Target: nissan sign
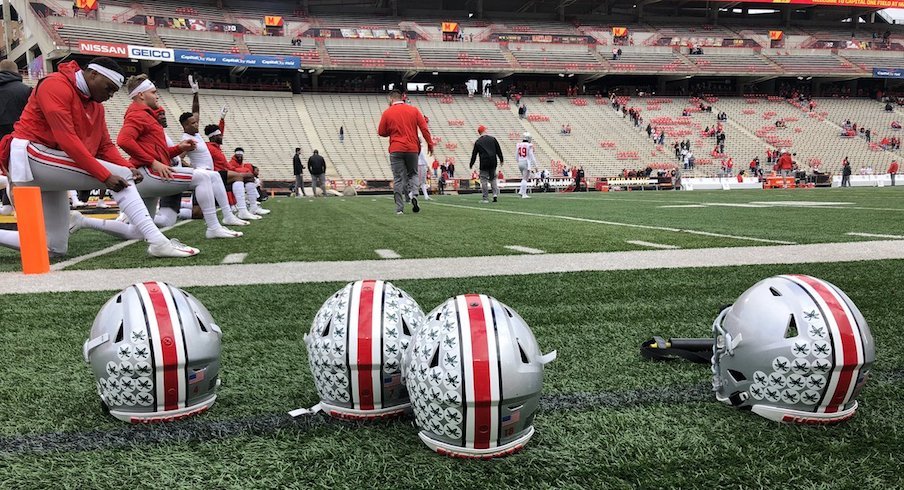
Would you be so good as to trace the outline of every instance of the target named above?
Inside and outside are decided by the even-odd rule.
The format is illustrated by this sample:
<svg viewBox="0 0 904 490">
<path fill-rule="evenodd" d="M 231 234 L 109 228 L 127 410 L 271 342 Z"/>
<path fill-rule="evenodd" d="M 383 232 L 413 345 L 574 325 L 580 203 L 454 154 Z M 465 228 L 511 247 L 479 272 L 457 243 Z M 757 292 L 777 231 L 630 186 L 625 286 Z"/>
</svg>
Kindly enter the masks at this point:
<svg viewBox="0 0 904 490">
<path fill-rule="evenodd" d="M 79 41 L 79 51 L 83 54 L 99 55 L 104 56 L 122 58 L 128 57 L 128 46 L 125 44 L 101 42 L 102 41 Z"/>
</svg>

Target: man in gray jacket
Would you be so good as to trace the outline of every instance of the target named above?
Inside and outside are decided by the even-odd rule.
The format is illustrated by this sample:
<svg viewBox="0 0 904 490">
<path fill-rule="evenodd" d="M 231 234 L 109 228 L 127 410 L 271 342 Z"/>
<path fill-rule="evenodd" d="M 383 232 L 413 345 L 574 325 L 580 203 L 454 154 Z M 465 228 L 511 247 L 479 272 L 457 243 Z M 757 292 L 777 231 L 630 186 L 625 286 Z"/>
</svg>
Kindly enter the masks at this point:
<svg viewBox="0 0 904 490">
<path fill-rule="evenodd" d="M 318 186 L 321 187 L 323 197 L 326 197 L 326 180 L 325 176 L 326 170 L 326 164 L 324 158 L 320 156 L 318 150 L 314 150 L 313 155 L 309 157 L 307 164 L 312 180 L 312 192 L 315 198 L 317 195 L 316 190 Z"/>
<path fill-rule="evenodd" d="M 493 192 L 493 202 L 497 202 L 498 188 L 496 171 L 497 163 L 497 158 L 500 165 L 503 163 L 503 155 L 498 141 L 493 137 L 485 133 L 487 128 L 481 124 L 477 129 L 480 136 L 475 142 L 473 149 L 469 167 L 473 168 L 475 161 L 479 157 L 480 161 L 479 166 L 479 172 L 482 194 L 482 203 L 488 203 L 488 190 L 491 185 Z"/>
<path fill-rule="evenodd" d="M 0 139 L 13 132 L 13 127 L 21 115 L 25 107 L 32 90 L 31 88 L 22 82 L 22 77 L 18 72 L 18 67 L 14 61 L 4 59 L 0 64 Z M 0 214 L 12 214 L 12 209 L 6 189 L 0 189 Z"/>
</svg>

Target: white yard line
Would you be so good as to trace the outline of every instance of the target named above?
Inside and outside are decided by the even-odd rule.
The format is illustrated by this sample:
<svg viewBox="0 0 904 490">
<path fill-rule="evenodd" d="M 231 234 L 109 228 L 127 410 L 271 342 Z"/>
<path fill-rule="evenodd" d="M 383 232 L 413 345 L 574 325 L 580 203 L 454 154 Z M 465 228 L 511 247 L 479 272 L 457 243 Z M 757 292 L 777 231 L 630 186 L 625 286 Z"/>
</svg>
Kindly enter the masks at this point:
<svg viewBox="0 0 904 490">
<path fill-rule="evenodd" d="M 443 258 L 322 262 L 290 262 L 266 264 L 247 264 L 62 271 L 41 275 L 24 275 L 19 272 L 0 272 L 0 293 L 25 293 L 119 290 L 140 281 L 164 281 L 179 287 L 217 286 L 330 282 L 346 282 L 369 278 L 389 280 L 446 278 L 590 271 L 636 270 L 781 264 L 797 264 L 904 259 L 904 248 L 898 240 L 779 246 L 762 246 L 667 250 L 651 250 L 614 252 Z"/>
<path fill-rule="evenodd" d="M 81 262 L 111 253 L 124 248 L 128 246 L 139 242 L 139 240 L 129 240 L 112 245 L 107 248 L 76 257 L 51 265 L 51 271 L 59 271 Z M 161 233 L 191 222 L 192 220 L 178 221 L 174 226 L 161 229 Z"/>
<path fill-rule="evenodd" d="M 659 249 L 665 249 L 670 250 L 679 249 L 680 247 L 673 245 L 661 244 L 643 241 L 637 240 L 627 240 L 626 243 L 641 246 Z"/>
<path fill-rule="evenodd" d="M 531 254 L 543 254 L 546 252 L 539 249 L 521 246 L 515 245 L 504 246 L 504 248 L 524 253 Z"/>
<path fill-rule="evenodd" d="M 656 206 L 659 208 L 705 208 L 706 206 L 702 204 L 684 204 L 682 205 L 670 205 Z"/>
<path fill-rule="evenodd" d="M 894 239 L 900 240 L 904 238 L 904 236 L 897 235 L 877 234 L 864 233 L 854 232 L 850 232 L 846 235 L 852 236 L 873 238 Z"/>
<path fill-rule="evenodd" d="M 468 206 L 443 203 L 436 203 L 435 206 L 442 206 L 469 209 L 477 211 L 490 212 L 547 218 L 575 221 L 625 227 L 682 233 L 733 239 L 763 243 L 767 243 L 787 245 L 792 245 L 796 242 L 768 239 L 753 237 L 731 235 L 702 231 L 628 223 L 617 222 L 560 215 L 555 215 L 498 209 L 491 206 L 485 207 Z"/>
<path fill-rule="evenodd" d="M 398 259 L 402 257 L 396 252 L 392 250 L 388 249 L 376 249 L 375 252 L 380 258 L 385 259 Z"/>
<path fill-rule="evenodd" d="M 221 264 L 238 264 L 243 263 L 246 258 L 248 254 L 246 253 L 232 253 L 234 254 L 229 254 L 222 260 Z"/>
</svg>

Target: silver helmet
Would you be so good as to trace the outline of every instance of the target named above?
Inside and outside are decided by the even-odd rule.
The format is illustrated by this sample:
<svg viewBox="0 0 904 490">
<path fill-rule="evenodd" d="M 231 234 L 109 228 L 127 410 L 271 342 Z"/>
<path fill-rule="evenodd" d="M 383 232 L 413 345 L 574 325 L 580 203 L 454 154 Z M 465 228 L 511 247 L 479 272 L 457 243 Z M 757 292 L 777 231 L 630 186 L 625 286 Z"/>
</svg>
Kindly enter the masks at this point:
<svg viewBox="0 0 904 490">
<path fill-rule="evenodd" d="M 556 352 L 542 356 L 538 343 L 525 321 L 509 307 L 486 295 L 468 294 L 449 299 L 429 313 L 426 323 L 417 333 L 405 358 L 404 373 L 421 439 L 429 447 L 438 453 L 455 457 L 484 459 L 512 454 L 523 448 L 534 433 L 533 420 L 540 398 L 544 365 L 555 359 Z"/>
<path fill-rule="evenodd" d="M 400 415 L 410 406 L 408 393 L 401 381 L 402 355 L 409 345 L 413 334 L 424 321 L 424 315 L 418 303 L 405 292 L 388 282 L 377 280 L 362 280 L 347 285 L 327 299 L 314 318 L 309 334 L 304 336 L 313 377 L 321 402 L 317 408 L 334 417 L 352 419 L 369 419 Z"/>
<path fill-rule="evenodd" d="M 853 416 L 858 405 L 855 399 L 867 380 L 875 355 L 873 339 L 866 321 L 849 297 L 835 286 L 825 281 L 805 275 L 782 275 L 763 280 L 744 292 L 734 304 L 721 312 L 714 322 L 713 386 L 718 400 L 738 408 L 751 410 L 757 414 L 775 421 L 809 424 L 825 424 L 843 421 Z"/>
<path fill-rule="evenodd" d="M 204 412 L 214 404 L 219 383 L 221 331 L 206 308 L 193 296 L 182 290 L 161 282 L 135 283 L 117 294 L 104 305 L 96 317 L 83 350 L 84 358 L 93 372 L 102 404 L 115 418 L 132 423 L 150 423 L 177 420 Z"/>
</svg>

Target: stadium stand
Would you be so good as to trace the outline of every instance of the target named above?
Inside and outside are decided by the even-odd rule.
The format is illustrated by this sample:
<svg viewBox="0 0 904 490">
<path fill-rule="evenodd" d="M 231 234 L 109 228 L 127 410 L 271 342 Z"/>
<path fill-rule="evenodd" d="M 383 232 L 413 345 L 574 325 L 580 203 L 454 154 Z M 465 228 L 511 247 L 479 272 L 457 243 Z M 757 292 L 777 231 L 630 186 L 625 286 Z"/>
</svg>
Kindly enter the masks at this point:
<svg viewBox="0 0 904 490">
<path fill-rule="evenodd" d="M 233 35 L 224 33 L 212 32 L 187 31 L 178 29 L 158 28 L 156 32 L 168 48 L 176 49 L 195 50 L 203 49 L 205 51 L 229 53 L 231 52 L 238 53 L 239 48 Z"/>
<path fill-rule="evenodd" d="M 539 45 L 532 43 L 509 43 L 508 47 L 522 68 L 541 70 L 563 70 L 567 71 L 588 70 L 598 71 L 602 66 L 598 58 L 583 45 L 572 46 L 568 45 Z"/>
<path fill-rule="evenodd" d="M 779 72 L 780 68 L 748 48 L 707 48 L 703 55 L 694 55 L 688 57 L 695 65 L 698 70 L 702 72 L 727 73 L 772 73 Z"/>
<path fill-rule="evenodd" d="M 653 48 L 621 47 L 623 55 L 617 60 L 613 60 L 612 49 L 618 49 L 614 47 L 597 47 L 598 51 L 603 58 L 608 61 L 612 71 L 617 72 L 669 72 L 694 70 L 691 66 L 669 48 Z"/>
<path fill-rule="evenodd" d="M 823 50 L 799 50 L 792 52 L 775 50 L 767 54 L 769 58 L 780 66 L 788 74 L 834 73 L 854 73 L 862 71 L 859 67 L 850 62 Z"/>
<path fill-rule="evenodd" d="M 370 68 L 399 67 L 411 67 L 414 63 L 406 41 L 401 41 L 377 39 L 365 40 L 335 39 L 325 39 L 324 44 L 333 66 L 350 66 Z"/>
<path fill-rule="evenodd" d="M 451 68 L 455 69 L 485 71 L 489 69 L 511 68 L 510 64 L 501 51 L 498 43 L 448 43 L 432 41 L 418 41 L 416 45 L 424 64 L 428 68 Z"/>
<path fill-rule="evenodd" d="M 47 18 L 48 23 L 54 27 L 67 46 L 78 48 L 78 40 L 100 41 L 114 43 L 124 43 L 148 46 L 153 44 L 144 27 L 140 26 L 124 24 L 117 24 L 87 19 L 52 16 Z"/>
</svg>

